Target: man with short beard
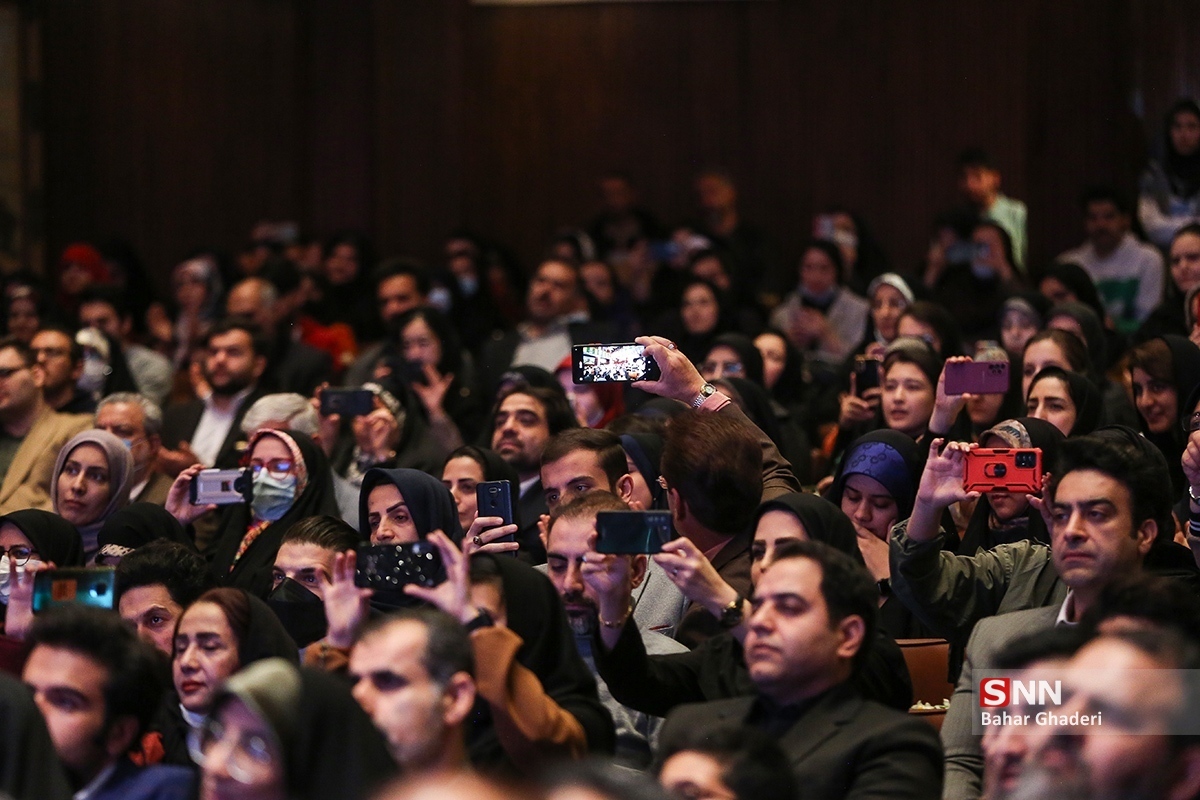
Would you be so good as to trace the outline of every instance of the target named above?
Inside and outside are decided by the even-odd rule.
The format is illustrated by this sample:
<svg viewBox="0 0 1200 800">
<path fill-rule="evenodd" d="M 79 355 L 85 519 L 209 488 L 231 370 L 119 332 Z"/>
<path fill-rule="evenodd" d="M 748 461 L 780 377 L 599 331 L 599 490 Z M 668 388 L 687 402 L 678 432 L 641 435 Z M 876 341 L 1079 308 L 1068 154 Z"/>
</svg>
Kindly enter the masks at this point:
<svg viewBox="0 0 1200 800">
<path fill-rule="evenodd" d="M 603 578 L 629 595 L 640 585 L 646 573 L 647 559 L 645 555 L 601 555 L 595 551 L 597 512 L 630 510 L 625 503 L 608 491 L 592 491 L 556 508 L 546 531 L 548 575 L 563 601 L 569 624 L 574 632 L 577 649 L 596 679 L 601 701 L 613 716 L 617 737 L 615 760 L 619 764 L 636 769 L 646 769 L 652 758 L 663 719 L 636 711 L 616 702 L 597 671 L 592 654 L 592 634 L 598 625 L 624 624 L 626 620 L 600 620 L 596 598 L 582 579 L 581 569 L 584 562 L 601 562 L 605 567 Z M 688 652 L 684 645 L 656 632 L 639 630 L 646 652 L 661 655 Z"/>
<path fill-rule="evenodd" d="M 493 426 L 491 448 L 517 471 L 520 482 L 515 511 L 520 530 L 517 535 L 519 557 L 533 565 L 546 562 L 545 549 L 539 537 L 538 520 L 548 511 L 539 472 L 543 450 L 551 437 L 578 424 L 562 390 L 518 384 L 500 394 L 492 414 Z"/>
<path fill-rule="evenodd" d="M 240 456 L 237 445 L 242 438 L 240 422 L 244 413 L 263 393 L 258 384 L 266 367 L 267 342 L 254 324 L 246 320 L 228 319 L 216 324 L 207 335 L 203 371 L 211 392 L 207 397 L 174 405 L 165 410 L 163 428 L 163 447 L 158 460 L 159 469 L 173 478 L 186 467 L 199 463 L 220 468 L 236 468 Z"/>
</svg>

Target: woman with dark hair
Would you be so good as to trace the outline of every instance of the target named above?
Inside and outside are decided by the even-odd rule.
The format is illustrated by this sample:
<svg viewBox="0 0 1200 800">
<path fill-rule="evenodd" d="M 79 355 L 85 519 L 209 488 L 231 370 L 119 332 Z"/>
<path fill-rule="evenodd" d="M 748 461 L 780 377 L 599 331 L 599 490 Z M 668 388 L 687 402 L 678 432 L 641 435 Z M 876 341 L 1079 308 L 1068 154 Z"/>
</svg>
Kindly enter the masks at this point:
<svg viewBox="0 0 1200 800">
<path fill-rule="evenodd" d="M 1150 162 L 1141 177 L 1138 216 L 1149 238 L 1160 247 L 1166 247 L 1178 230 L 1190 223 L 1200 221 L 1200 106 L 1191 98 L 1183 98 L 1175 102 L 1166 114 L 1161 143 L 1161 157 Z"/>
<path fill-rule="evenodd" d="M 1031 383 L 1027 401 L 1027 412 L 1029 417 L 1051 423 L 1066 436 L 1079 436 L 1088 434 L 1095 430 L 1101 422 L 1102 406 L 1100 394 L 1092 382 L 1082 375 L 1051 366 L 1039 371 Z"/>
<path fill-rule="evenodd" d="M 1035 375 L 1051 365 L 1092 379 L 1092 364 L 1086 347 L 1083 341 L 1075 335 L 1059 329 L 1049 328 L 1033 336 L 1026 344 L 1021 360 L 1021 397 L 1028 397 L 1029 389 Z"/>
<path fill-rule="evenodd" d="M 1135 340 L 1144 340 L 1165 334 L 1189 335 L 1191 331 L 1187 328 L 1185 302 L 1189 293 L 1200 286 L 1200 223 L 1191 222 L 1181 227 L 1172 237 L 1168 250 L 1168 263 L 1171 280 L 1167 282 L 1162 303 L 1150 314 L 1136 334 Z"/>
<path fill-rule="evenodd" d="M 555 370 L 555 376 L 570 404 L 576 420 L 581 427 L 602 428 L 625 413 L 624 384 L 618 382 L 574 383 L 573 356 L 567 355 Z"/>
<path fill-rule="evenodd" d="M 1002 304 L 999 316 L 1000 341 L 1011 360 L 1018 360 L 1029 339 L 1044 327 L 1049 305 L 1041 295 L 1033 292 L 1018 291 L 1012 294 Z"/>
<path fill-rule="evenodd" d="M 150 736 L 143 744 L 147 753 L 161 749 L 163 762 L 177 764 L 190 764 L 187 747 L 189 731 L 199 729 L 222 683 L 239 670 L 257 661 L 268 658 L 283 658 L 298 664 L 299 649 L 266 603 L 241 589 L 219 588 L 205 592 L 181 614 L 176 624 L 171 667 L 173 688 L 160 708 L 155 728 L 159 737 Z"/>
<path fill-rule="evenodd" d="M 1181 458 L 1187 442 L 1187 435 L 1180 422 L 1190 416 L 1183 405 L 1200 382 L 1200 348 L 1184 337 L 1169 334 L 1139 344 L 1129 352 L 1128 361 L 1136 408 L 1141 419 L 1141 431 L 1163 454 L 1167 462 L 1175 495 L 1182 495 L 1188 487 L 1182 471 Z"/>
<path fill-rule="evenodd" d="M 73 525 L 59 516 L 48 511 L 25 509 L 0 516 L 0 617 L 3 633 L 0 637 L 0 670 L 19 675 L 27 653 L 23 640 L 32 620 L 33 573 L 51 564 L 57 567 L 78 567 L 84 564 L 83 540 Z"/>
<path fill-rule="evenodd" d="M 794 345 L 828 371 L 836 371 L 866 334 L 870 309 L 868 302 L 841 284 L 844 267 L 841 253 L 837 246 L 827 241 L 813 240 L 804 245 L 799 265 L 799 286 L 771 313 L 770 324 L 787 334 Z"/>
<path fill-rule="evenodd" d="M 211 711 L 189 741 L 190 756 L 201 769 L 201 800 L 233 800 L 250 796 L 264 800 L 324 800 L 335 797 L 350 800 L 365 800 L 398 771 L 384 737 L 352 695 L 346 683 L 318 671 L 299 669 L 284 659 L 266 659 L 230 677 L 215 694 Z M 224 752 L 220 758 L 212 758 L 219 747 Z"/>
<path fill-rule="evenodd" d="M 675 342 L 678 348 L 695 364 L 701 363 L 715 337 L 727 331 L 740 329 L 737 323 L 738 314 L 735 306 L 730 298 L 709 282 L 698 278 L 691 278 L 684 284 L 678 309 L 660 316 L 653 328 L 658 334 Z"/>
<path fill-rule="evenodd" d="M 116 511 L 106 519 L 98 534 L 99 551 L 95 560 L 97 565 L 116 566 L 127 555 L 143 545 L 161 539 L 173 541 L 194 551 L 195 547 L 180 522 L 162 506 L 148 502 L 136 502 Z"/>
<path fill-rule="evenodd" d="M 404 313 L 394 323 L 400 342 L 385 346 L 374 378 L 379 379 L 390 377 L 394 381 L 402 381 L 420 401 L 433 435 L 446 451 L 477 438 L 483 424 L 484 407 L 475 384 L 475 371 L 470 354 L 463 350 L 458 334 L 445 316 L 428 307 L 418 307 Z"/>
<path fill-rule="evenodd" d="M 375 293 L 371 284 L 371 273 L 375 266 L 375 257 L 371 241 L 365 234 L 357 231 L 342 231 L 326 240 L 317 288 L 320 297 L 309 304 L 306 312 L 322 325 L 344 324 L 352 328 L 358 343 L 374 342 L 383 336 L 383 331 L 376 305 Z"/>
<path fill-rule="evenodd" d="M 712 382 L 729 396 L 742 410 L 776 445 L 790 464 L 798 480 L 805 484 L 811 476 L 811 449 L 808 438 L 801 426 L 792 419 L 787 409 L 775 402 L 761 385 L 747 378 L 735 377 L 716 378 Z"/>
<path fill-rule="evenodd" d="M 1111 366 L 1110 355 L 1114 353 L 1119 357 L 1125 352 L 1125 339 L 1120 334 L 1105 328 L 1101 318 L 1085 303 L 1068 301 L 1053 307 L 1047 316 L 1047 328 L 1068 331 L 1084 342 L 1092 363 L 1088 377 L 1102 394 L 1101 424 L 1122 424 L 1137 428 L 1137 414 L 1130 402 L 1125 384 L 1112 380 L 1107 373 Z M 1113 342 L 1118 349 L 1112 349 Z"/>
<path fill-rule="evenodd" d="M 247 451 L 251 484 L 247 502 L 224 506 L 221 510 L 211 569 L 218 584 L 243 588 L 257 597 L 265 597 L 272 588 L 272 568 L 284 535 L 293 524 L 307 517 L 323 514 L 336 515 L 337 509 L 330 469 L 323 451 L 306 435 L 295 431 L 264 429 L 252 435 Z M 166 507 L 181 523 L 187 525 L 206 512 L 215 510 L 216 506 L 190 504 L 189 489 L 201 468 L 198 464 L 181 472 L 169 491 Z"/>
<path fill-rule="evenodd" d="M 982 219 L 973 223 L 964 255 L 959 255 L 957 261 L 948 264 L 932 286 L 931 299 L 946 308 L 956 321 L 958 327 L 968 339 L 996 338 L 996 324 L 1003 299 L 1020 286 L 1021 276 L 1017 266 L 1011 237 L 1004 228 L 992 220 Z"/>
<path fill-rule="evenodd" d="M 193 350 L 202 344 L 209 328 L 223 314 L 224 292 L 221 264 L 216 253 L 203 251 L 190 256 L 172 269 L 171 276 L 172 295 L 169 307 L 154 302 L 146 313 L 146 323 L 156 349 L 169 357 L 176 370 L 186 367 Z"/>
<path fill-rule="evenodd" d="M 913 303 L 902 312 L 897 326 L 898 336 L 921 338 L 943 359 L 964 354 L 961 335 L 957 322 L 944 307 L 935 303 L 920 300 Z"/>
<path fill-rule="evenodd" d="M 1091 276 L 1080 265 L 1070 262 L 1054 262 L 1042 271 L 1038 286 L 1040 293 L 1052 304 L 1056 306 L 1069 302 L 1079 302 L 1090 308 L 1103 321 L 1107 316 L 1107 311 L 1103 305 Z"/>
<path fill-rule="evenodd" d="M 107 519 L 128 504 L 133 473 L 132 454 L 119 438 L 104 430 L 94 429 L 81 432 L 66 443 L 58 454 L 51 477 L 53 511 L 76 527 L 83 540 L 86 561 L 93 562 L 99 549 L 98 534 Z"/>
<path fill-rule="evenodd" d="M 709 381 L 725 377 L 744 378 L 764 387 L 764 365 L 762 356 L 750 337 L 740 333 L 724 333 L 714 339 L 698 368 L 702 376 Z"/>
<path fill-rule="evenodd" d="M 519 497 L 519 477 L 517 471 L 493 450 L 466 444 L 451 453 L 441 471 L 442 484 L 449 489 L 457 508 L 460 528 L 464 531 L 469 530 L 478 515 L 476 486 L 482 482 L 503 481 L 509 483 L 511 498 Z M 493 551 L 512 550 L 515 543 L 501 543 L 489 549 Z M 488 541 L 506 535 L 493 529 L 487 531 L 484 536 Z M 514 523 L 519 529 L 520 521 L 516 516 L 517 508 L 513 505 Z M 469 538 L 466 543 L 474 544 Z"/>
<path fill-rule="evenodd" d="M 518 559 L 490 552 L 467 555 L 454 543 L 462 539 L 458 510 L 449 489 L 432 476 L 412 470 L 371 470 L 364 479 L 360 503 L 360 532 L 375 545 L 428 540 L 439 550 L 448 579 L 432 589 L 410 585 L 403 591 L 411 600 L 429 602 L 463 622 L 485 629 L 472 634 L 481 699 L 472 718 L 479 722 L 501 718 L 495 725 L 480 724 L 469 732 L 468 745 L 474 764 L 529 764 L 521 759 L 551 753 L 612 752 L 612 720 L 600 704 L 591 675 L 578 655 L 561 601 L 547 577 Z M 326 609 L 329 620 L 328 647 L 309 657 L 331 669 L 341 669 L 354 635 L 366 618 L 374 593 L 354 585 L 355 561 L 352 553 L 335 558 L 333 583 L 326 591 Z M 477 517 L 465 534 L 473 546 L 486 545 L 481 536 L 495 518 Z M 496 529 L 506 536 L 515 533 L 515 525 Z"/>
<path fill-rule="evenodd" d="M 48 315 L 40 280 L 28 273 L 22 272 L 11 277 L 4 283 L 3 308 L 4 334 L 16 337 L 28 346 L 34 335 L 48 319 Z"/>
<path fill-rule="evenodd" d="M 879 244 L 860 215 L 842 207 L 832 207 L 814 216 L 812 234 L 815 239 L 828 241 L 836 245 L 841 253 L 843 266 L 842 282 L 855 292 L 870 295 L 869 283 L 886 271 L 887 258 Z"/>
<path fill-rule="evenodd" d="M 1000 544 L 1029 540 L 1049 544 L 1049 535 L 1040 513 L 1032 509 L 1025 495 L 996 490 L 980 495 L 957 550 L 959 555 L 972 556 L 980 549 L 988 550 Z M 1054 463 L 1059 445 L 1065 438 L 1061 431 L 1049 422 L 1027 416 L 1002 422 L 980 436 L 979 446 L 985 448 L 1041 448 L 1043 469 L 1049 470 Z"/>
</svg>

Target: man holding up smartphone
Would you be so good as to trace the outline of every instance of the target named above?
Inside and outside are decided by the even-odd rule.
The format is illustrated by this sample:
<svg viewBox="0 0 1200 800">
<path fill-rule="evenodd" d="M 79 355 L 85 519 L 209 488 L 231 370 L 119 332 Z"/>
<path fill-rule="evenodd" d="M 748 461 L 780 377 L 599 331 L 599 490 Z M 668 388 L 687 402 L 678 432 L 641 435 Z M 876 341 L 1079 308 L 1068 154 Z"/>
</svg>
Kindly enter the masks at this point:
<svg viewBox="0 0 1200 800">
<path fill-rule="evenodd" d="M 628 708 L 615 700 L 597 671 L 592 653 L 592 634 L 597 626 L 610 627 L 616 623 L 599 615 L 597 595 L 584 583 L 582 570 L 585 563 L 601 562 L 606 566 L 604 577 L 615 589 L 628 597 L 640 586 L 646 575 L 647 559 L 645 555 L 610 555 L 601 557 L 596 551 L 596 517 L 599 512 L 628 510 L 628 504 L 607 491 L 593 491 L 556 507 L 547 528 L 548 575 L 563 602 L 579 653 L 595 677 L 601 701 L 613 716 L 617 734 L 616 763 L 635 769 L 645 769 L 651 762 L 662 719 Z M 638 628 L 647 654 L 666 654 L 686 652 L 685 646 L 662 634 Z"/>
</svg>

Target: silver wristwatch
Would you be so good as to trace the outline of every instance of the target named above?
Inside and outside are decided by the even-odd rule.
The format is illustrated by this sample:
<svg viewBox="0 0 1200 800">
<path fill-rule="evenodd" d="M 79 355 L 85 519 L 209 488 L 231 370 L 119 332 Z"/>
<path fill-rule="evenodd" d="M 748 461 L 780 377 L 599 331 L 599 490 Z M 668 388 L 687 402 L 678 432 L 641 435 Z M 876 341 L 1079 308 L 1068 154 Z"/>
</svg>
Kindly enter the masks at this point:
<svg viewBox="0 0 1200 800">
<path fill-rule="evenodd" d="M 691 408 L 698 408 L 710 397 L 717 392 L 716 387 L 709 383 L 706 383 L 702 388 L 699 393 L 691 402 Z"/>
</svg>

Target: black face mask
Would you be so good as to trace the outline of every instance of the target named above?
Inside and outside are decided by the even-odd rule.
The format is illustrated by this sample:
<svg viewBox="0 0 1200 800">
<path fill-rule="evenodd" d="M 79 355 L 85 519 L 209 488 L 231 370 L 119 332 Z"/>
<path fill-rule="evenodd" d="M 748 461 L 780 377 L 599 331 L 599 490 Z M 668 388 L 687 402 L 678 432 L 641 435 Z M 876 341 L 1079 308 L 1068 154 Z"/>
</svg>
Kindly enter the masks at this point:
<svg viewBox="0 0 1200 800">
<path fill-rule="evenodd" d="M 302 649 L 325 636 L 327 628 L 324 605 L 320 597 L 296 581 L 290 578 L 284 578 L 280 583 L 268 596 L 266 601 L 279 619 L 285 629 Z"/>
</svg>

